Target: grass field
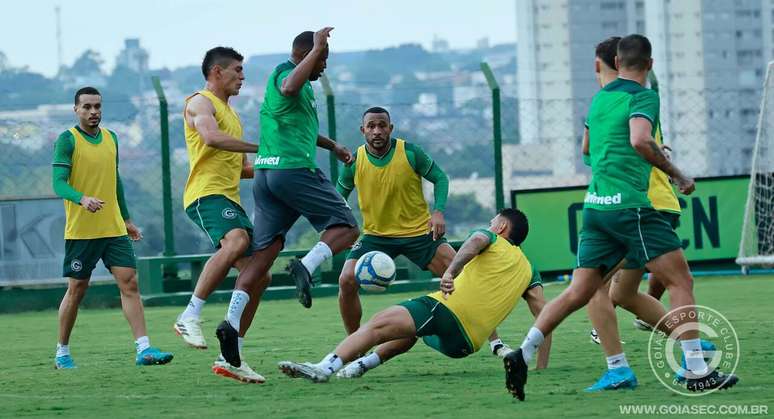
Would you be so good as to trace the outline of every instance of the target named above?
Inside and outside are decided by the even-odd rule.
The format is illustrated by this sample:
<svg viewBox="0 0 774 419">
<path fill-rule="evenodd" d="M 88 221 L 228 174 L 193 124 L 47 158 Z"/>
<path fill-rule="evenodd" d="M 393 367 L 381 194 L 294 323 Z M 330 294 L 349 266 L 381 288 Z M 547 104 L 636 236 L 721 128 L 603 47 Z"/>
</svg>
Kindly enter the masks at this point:
<svg viewBox="0 0 774 419">
<path fill-rule="evenodd" d="M 129 330 L 120 310 L 82 310 L 70 346 L 79 369 L 71 371 L 54 371 L 52 358 L 56 341 L 56 311 L 52 311 L 0 316 L 2 335 L 0 366 L 0 417 L 246 417 L 369 417 L 470 417 L 485 418 L 510 417 L 619 417 L 619 404 L 676 404 L 683 405 L 764 404 L 774 415 L 774 346 L 773 317 L 774 277 L 729 277 L 697 279 L 696 290 L 698 303 L 718 309 L 732 322 L 739 334 L 742 352 L 738 371 L 741 383 L 730 391 L 694 398 L 676 395 L 661 385 L 651 372 L 646 355 L 649 334 L 632 328 L 632 315 L 619 311 L 621 333 L 630 364 L 639 376 L 639 389 L 586 395 L 582 390 L 601 374 L 606 366 L 599 347 L 589 342 L 589 323 L 584 309 L 574 314 L 556 330 L 549 369 L 530 374 L 526 402 L 514 401 L 504 388 L 502 363 L 485 350 L 461 360 L 448 359 L 419 343 L 411 352 L 367 374 L 363 379 L 316 384 L 286 378 L 276 369 L 276 362 L 287 359 L 317 361 L 344 336 L 335 298 L 318 298 L 312 310 L 305 310 L 295 301 L 270 301 L 260 308 L 245 346 L 245 357 L 254 369 L 268 377 L 264 385 L 247 385 L 213 375 L 209 369 L 217 353 L 214 329 L 226 309 L 224 305 L 209 305 L 203 314 L 211 348 L 203 352 L 184 347 L 170 327 L 180 308 L 151 308 L 146 313 L 152 344 L 176 353 L 174 361 L 167 366 L 135 367 Z M 517 346 L 533 319 L 522 302 L 500 329 L 504 339 Z M 364 295 L 363 299 L 366 316 L 415 294 Z M 546 287 L 547 298 L 552 298 L 564 288 L 560 285 Z"/>
</svg>

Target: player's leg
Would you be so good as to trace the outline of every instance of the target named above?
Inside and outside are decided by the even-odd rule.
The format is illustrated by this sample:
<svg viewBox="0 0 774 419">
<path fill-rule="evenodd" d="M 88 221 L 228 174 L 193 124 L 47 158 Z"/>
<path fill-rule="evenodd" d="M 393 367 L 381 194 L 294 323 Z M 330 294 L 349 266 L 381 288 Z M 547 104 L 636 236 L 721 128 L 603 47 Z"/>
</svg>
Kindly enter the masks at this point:
<svg viewBox="0 0 774 419">
<path fill-rule="evenodd" d="M 644 269 L 623 269 L 614 277 L 611 285 L 610 294 L 613 303 L 622 307 L 628 311 L 634 314 L 640 319 L 650 325 L 657 325 L 659 321 L 668 312 L 660 301 L 647 294 L 639 292 L 639 287 L 642 281 L 642 277 L 644 273 Z M 672 328 L 666 322 L 662 322 L 659 326 L 662 332 L 669 334 Z"/>
<path fill-rule="evenodd" d="M 282 170 L 272 170 L 267 173 L 266 184 L 271 193 L 287 206 L 305 217 L 321 235 L 320 239 L 306 255 L 299 259 L 292 259 L 286 268 L 296 282 L 300 303 L 307 308 L 311 307 L 311 295 L 312 275 L 321 264 L 334 255 L 349 248 L 357 239 L 360 233 L 351 210 L 341 195 L 336 191 L 334 186 L 319 169 L 313 172 L 307 169 L 286 169 Z"/>
<path fill-rule="evenodd" d="M 341 315 L 347 335 L 354 333 L 360 327 L 360 323 L 362 316 L 362 308 L 358 292 L 359 286 L 356 280 L 354 269 L 358 258 L 348 258 L 343 267 L 339 279 L 339 287 L 338 302 Z"/>
<path fill-rule="evenodd" d="M 648 294 L 657 300 L 660 300 L 666 290 L 661 279 L 656 275 L 649 273 L 649 281 Z"/>
<path fill-rule="evenodd" d="M 526 301 L 530 311 L 536 319 L 545 307 L 547 303 L 545 299 L 542 284 L 534 285 L 530 284 L 530 286 L 524 294 L 523 297 Z M 543 369 L 547 368 L 549 359 L 552 342 L 552 334 L 549 334 L 544 337 L 544 341 L 538 350 L 536 365 L 536 369 Z"/>
<path fill-rule="evenodd" d="M 381 365 L 390 359 L 409 351 L 413 347 L 417 341 L 416 337 L 397 339 L 378 345 L 372 352 L 349 363 L 336 374 L 338 378 L 359 378 L 368 371 Z"/>
<path fill-rule="evenodd" d="M 302 377 L 317 382 L 323 382 L 328 380 L 330 376 L 338 371 L 348 362 L 355 360 L 359 354 L 364 353 L 376 345 L 398 339 L 413 338 L 417 332 L 414 320 L 408 309 L 403 306 L 393 306 L 378 313 L 368 322 L 341 342 L 334 351 L 327 355 L 318 363 L 296 363 L 288 361 L 279 362 L 279 366 L 282 372 L 292 377 Z"/>
</svg>

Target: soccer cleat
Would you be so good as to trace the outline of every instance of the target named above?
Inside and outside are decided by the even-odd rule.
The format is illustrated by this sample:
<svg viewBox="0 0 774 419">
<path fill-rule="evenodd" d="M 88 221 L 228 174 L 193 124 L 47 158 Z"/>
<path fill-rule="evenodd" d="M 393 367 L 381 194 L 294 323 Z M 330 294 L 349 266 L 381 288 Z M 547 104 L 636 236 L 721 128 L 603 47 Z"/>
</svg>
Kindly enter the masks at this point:
<svg viewBox="0 0 774 419">
<path fill-rule="evenodd" d="M 596 392 L 606 390 L 633 389 L 637 387 L 638 383 L 635 375 L 632 369 L 628 367 L 618 367 L 620 368 L 608 369 L 598 381 L 593 385 L 585 389 L 586 392 Z"/>
<path fill-rule="evenodd" d="M 70 354 L 55 357 L 55 369 L 73 369 L 77 368 L 77 367 L 72 358 Z"/>
<path fill-rule="evenodd" d="M 184 342 L 190 346 L 197 349 L 207 349 L 207 345 L 202 332 L 201 326 L 202 320 L 197 318 L 179 318 L 174 325 L 174 329 L 177 335 L 183 338 Z"/>
<path fill-rule="evenodd" d="M 233 328 L 227 320 L 222 321 L 216 329 L 216 336 L 219 340 L 221 353 L 226 362 L 237 368 L 241 367 L 241 359 L 238 344 L 238 339 L 239 335 L 237 330 Z"/>
<path fill-rule="evenodd" d="M 595 328 L 591 329 L 590 336 L 591 341 L 596 344 L 601 344 L 601 341 L 597 332 Z"/>
<path fill-rule="evenodd" d="M 504 358 L 508 353 L 513 352 L 513 349 L 508 345 L 504 343 L 497 343 L 492 349 L 492 354 L 501 358 Z"/>
<path fill-rule="evenodd" d="M 266 381 L 264 377 L 256 372 L 243 360 L 240 367 L 235 367 L 229 364 L 220 354 L 213 364 L 212 369 L 213 373 L 225 377 L 234 379 L 246 383 L 262 384 Z"/>
<path fill-rule="evenodd" d="M 136 355 L 136 359 L 135 361 L 136 365 L 162 365 L 171 362 L 174 356 L 172 353 L 165 352 L 161 352 L 158 348 L 150 347 L 144 350 Z"/>
<path fill-rule="evenodd" d="M 633 321 L 633 325 L 636 329 L 644 331 L 649 331 L 653 330 L 653 326 L 646 322 L 636 317 Z"/>
<path fill-rule="evenodd" d="M 279 369 L 286 375 L 292 378 L 304 378 L 316 383 L 323 383 L 328 381 L 330 376 L 323 369 L 319 368 L 314 364 L 306 362 L 301 364 L 288 361 L 283 361 L 278 363 Z"/>
<path fill-rule="evenodd" d="M 686 388 L 692 392 L 701 392 L 713 389 L 727 389 L 733 387 L 739 381 L 738 377 L 732 374 L 727 375 L 716 370 L 714 370 L 702 378 L 688 378 L 686 381 Z"/>
<path fill-rule="evenodd" d="M 293 258 L 286 267 L 286 271 L 291 275 L 295 282 L 298 301 L 306 308 L 310 308 L 312 305 L 312 298 L 311 294 L 312 278 L 310 274 L 299 258 Z"/>
<path fill-rule="evenodd" d="M 524 360 L 521 347 L 506 355 L 504 359 L 504 365 L 506 376 L 506 387 L 510 393 L 521 401 L 525 400 L 524 388 L 527 381 L 528 368 Z"/>
<path fill-rule="evenodd" d="M 336 375 L 337 378 L 344 379 L 359 378 L 363 376 L 368 370 L 362 361 L 355 361 L 350 363 L 339 371 Z"/>
<path fill-rule="evenodd" d="M 707 340 L 701 339 L 700 342 L 701 347 L 704 357 L 705 363 L 709 365 L 711 363 L 716 347 L 712 342 Z M 675 381 L 679 383 L 684 383 L 687 370 L 687 366 L 685 356 L 683 353 L 681 356 L 681 366 L 680 370 L 675 373 Z"/>
</svg>

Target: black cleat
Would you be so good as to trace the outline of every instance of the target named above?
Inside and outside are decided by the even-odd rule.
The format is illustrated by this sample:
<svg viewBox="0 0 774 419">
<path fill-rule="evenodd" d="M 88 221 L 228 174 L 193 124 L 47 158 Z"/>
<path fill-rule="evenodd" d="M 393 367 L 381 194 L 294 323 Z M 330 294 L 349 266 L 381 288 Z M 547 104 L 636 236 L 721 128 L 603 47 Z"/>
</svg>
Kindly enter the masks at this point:
<svg viewBox="0 0 774 419">
<path fill-rule="evenodd" d="M 700 378 L 688 378 L 686 386 L 689 391 L 694 392 L 701 392 L 713 389 L 727 389 L 733 387 L 739 381 L 738 377 L 732 374 L 727 375 L 715 370 L 705 376 Z"/>
<path fill-rule="evenodd" d="M 523 357 L 521 348 L 520 348 L 504 356 L 504 364 L 506 375 L 506 387 L 510 393 L 521 401 L 525 400 L 524 386 L 526 385 L 528 368 Z"/>
<path fill-rule="evenodd" d="M 225 320 L 220 323 L 216 330 L 216 336 L 219 341 L 220 345 L 221 354 L 226 361 L 231 365 L 238 368 L 241 366 L 241 360 L 238 345 L 238 339 L 239 335 L 237 330 L 234 329 L 228 321 Z"/>
<path fill-rule="evenodd" d="M 312 298 L 311 294 L 312 278 L 310 274 L 299 258 L 293 258 L 285 269 L 291 276 L 294 279 L 296 287 L 298 301 L 306 308 L 310 308 L 312 305 Z"/>
</svg>

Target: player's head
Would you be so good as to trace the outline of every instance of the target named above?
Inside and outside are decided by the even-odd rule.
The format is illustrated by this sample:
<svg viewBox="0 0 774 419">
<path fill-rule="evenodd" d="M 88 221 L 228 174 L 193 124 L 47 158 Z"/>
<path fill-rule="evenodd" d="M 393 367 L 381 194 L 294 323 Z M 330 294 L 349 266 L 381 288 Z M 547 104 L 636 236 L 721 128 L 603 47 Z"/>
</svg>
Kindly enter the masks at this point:
<svg viewBox="0 0 774 419">
<path fill-rule="evenodd" d="M 102 110 L 101 103 L 102 98 L 100 93 L 95 87 L 83 87 L 76 92 L 74 98 L 74 110 L 79 120 L 80 126 L 94 128 L 98 127 L 101 121 Z"/>
<path fill-rule="evenodd" d="M 381 107 L 371 107 L 364 112 L 360 129 L 365 138 L 366 142 L 377 152 L 389 148 L 391 139 L 391 133 L 393 129 L 393 125 L 391 121 L 389 112 L 385 109 Z"/>
<path fill-rule="evenodd" d="M 292 54 L 297 63 L 301 61 L 314 47 L 314 32 L 310 31 L 305 31 L 296 36 L 292 45 Z M 309 79 L 311 81 L 317 80 L 324 71 L 327 66 L 327 61 L 329 53 L 328 45 L 326 45 L 325 49 L 316 63 L 314 68 L 310 74 Z"/>
<path fill-rule="evenodd" d="M 637 34 L 632 34 L 621 39 L 618 44 L 616 59 L 616 66 L 620 72 L 626 71 L 637 72 L 646 72 L 650 70 L 652 66 L 652 48 L 648 39 L 644 36 Z"/>
<path fill-rule="evenodd" d="M 617 71 L 615 62 L 615 58 L 617 54 L 618 44 L 622 37 L 614 36 L 609 38 L 608 38 L 598 44 L 595 49 L 595 72 L 598 83 L 602 86 L 607 82 L 609 82 L 608 78 L 617 77 Z"/>
<path fill-rule="evenodd" d="M 489 230 L 508 239 L 515 245 L 520 246 L 527 236 L 529 229 L 528 221 L 526 215 L 518 209 L 510 208 L 505 208 L 498 213 L 490 222 L 490 226 Z"/>
<path fill-rule="evenodd" d="M 218 46 L 207 51 L 202 62 L 202 72 L 206 81 L 219 89 L 223 89 L 228 96 L 234 96 L 238 94 L 244 80 L 243 65 L 243 61 L 244 57 L 232 48 Z"/>
</svg>

